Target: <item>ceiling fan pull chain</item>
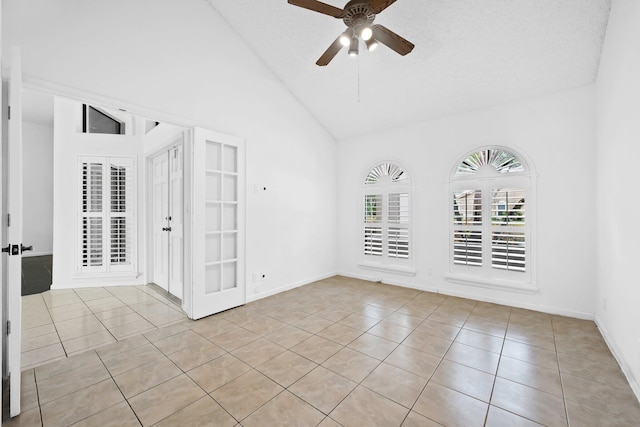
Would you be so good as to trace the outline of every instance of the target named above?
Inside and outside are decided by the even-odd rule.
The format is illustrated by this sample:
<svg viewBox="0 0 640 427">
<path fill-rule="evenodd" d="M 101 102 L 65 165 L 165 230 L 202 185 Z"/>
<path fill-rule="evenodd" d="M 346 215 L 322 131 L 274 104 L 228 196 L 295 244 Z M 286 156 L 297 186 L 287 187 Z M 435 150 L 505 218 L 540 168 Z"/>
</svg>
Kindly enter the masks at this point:
<svg viewBox="0 0 640 427">
<path fill-rule="evenodd" d="M 359 56 L 357 56 L 357 98 L 359 104 L 360 102 L 360 65 Z"/>
</svg>

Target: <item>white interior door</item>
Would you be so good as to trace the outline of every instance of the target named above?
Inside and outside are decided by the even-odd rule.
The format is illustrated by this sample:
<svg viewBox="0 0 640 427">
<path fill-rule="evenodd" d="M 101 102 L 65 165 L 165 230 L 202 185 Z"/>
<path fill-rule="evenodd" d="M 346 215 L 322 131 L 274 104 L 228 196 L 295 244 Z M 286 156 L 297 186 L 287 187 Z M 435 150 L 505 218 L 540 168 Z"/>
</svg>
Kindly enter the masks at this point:
<svg viewBox="0 0 640 427">
<path fill-rule="evenodd" d="M 165 290 L 169 292 L 169 279 L 168 275 L 169 269 L 169 238 L 166 228 L 168 227 L 169 205 L 168 199 L 169 191 L 169 181 L 168 174 L 169 170 L 168 157 L 168 153 L 164 152 L 153 158 L 152 163 L 152 211 L 153 233 L 153 282 Z"/>
<path fill-rule="evenodd" d="M 192 297 L 192 306 L 189 314 L 191 318 L 197 319 L 244 304 L 246 300 L 246 288 L 244 266 L 245 192 L 244 169 L 244 140 L 202 129 L 196 128 L 193 133 L 193 232 L 192 236 L 193 248 L 192 258 L 193 278 L 191 287 Z"/>
<path fill-rule="evenodd" d="M 181 144 L 180 146 L 173 148 L 169 151 L 169 168 L 168 172 L 169 178 L 168 194 L 169 216 L 169 227 L 170 229 L 168 233 L 169 245 L 168 251 L 169 255 L 168 263 L 169 269 L 169 293 L 181 299 L 183 292 L 183 181 L 183 148 Z"/>
<path fill-rule="evenodd" d="M 10 330 L 7 341 L 7 371 L 10 376 L 10 417 L 17 416 L 20 412 L 21 368 L 21 295 L 22 245 L 22 199 L 23 195 L 22 180 L 22 133 L 21 92 L 22 86 L 20 49 L 13 47 L 11 51 L 11 69 L 8 96 L 9 96 L 10 116 L 8 134 L 9 138 L 7 175 L 8 179 L 8 213 L 10 217 L 9 226 L 7 230 L 8 253 L 7 268 L 7 317 L 10 324 Z"/>
</svg>

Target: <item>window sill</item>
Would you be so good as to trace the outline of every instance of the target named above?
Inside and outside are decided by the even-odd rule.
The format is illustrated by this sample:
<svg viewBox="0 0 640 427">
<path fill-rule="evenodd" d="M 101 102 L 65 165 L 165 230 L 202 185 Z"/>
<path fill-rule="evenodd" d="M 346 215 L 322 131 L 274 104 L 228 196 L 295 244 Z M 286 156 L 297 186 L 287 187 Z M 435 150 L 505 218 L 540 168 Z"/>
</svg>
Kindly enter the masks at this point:
<svg viewBox="0 0 640 427">
<path fill-rule="evenodd" d="M 500 279 L 487 279 L 474 276 L 454 273 L 445 274 L 445 279 L 450 282 L 460 284 L 480 287 L 514 291 L 525 293 L 536 293 L 539 289 L 536 285 L 532 284 L 515 281 Z"/>
<path fill-rule="evenodd" d="M 416 276 L 416 270 L 412 268 L 404 266 L 389 265 L 374 263 L 366 262 L 358 263 L 358 267 L 366 269 L 379 271 L 386 272 L 408 276 Z"/>
</svg>

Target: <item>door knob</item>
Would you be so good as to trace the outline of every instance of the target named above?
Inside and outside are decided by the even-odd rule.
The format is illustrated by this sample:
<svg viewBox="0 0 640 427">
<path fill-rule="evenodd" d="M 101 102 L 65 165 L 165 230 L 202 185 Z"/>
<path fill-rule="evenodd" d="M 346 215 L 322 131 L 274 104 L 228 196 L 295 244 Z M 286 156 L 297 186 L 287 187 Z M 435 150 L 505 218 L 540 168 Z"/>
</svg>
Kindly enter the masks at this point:
<svg viewBox="0 0 640 427">
<path fill-rule="evenodd" d="M 20 245 L 21 249 L 21 252 L 30 251 L 34 250 L 32 245 L 28 246 L 24 246 L 23 244 Z"/>
<path fill-rule="evenodd" d="M 163 226 L 162 231 L 171 231 L 171 227 L 164 227 Z"/>
</svg>

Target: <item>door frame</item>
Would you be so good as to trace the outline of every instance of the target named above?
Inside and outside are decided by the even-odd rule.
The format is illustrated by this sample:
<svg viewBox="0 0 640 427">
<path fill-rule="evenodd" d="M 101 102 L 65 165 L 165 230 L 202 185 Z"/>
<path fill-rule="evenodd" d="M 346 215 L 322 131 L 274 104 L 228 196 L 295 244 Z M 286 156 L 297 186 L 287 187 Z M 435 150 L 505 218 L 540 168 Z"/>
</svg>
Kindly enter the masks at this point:
<svg viewBox="0 0 640 427">
<path fill-rule="evenodd" d="M 189 160 L 185 154 L 185 148 L 190 137 L 191 131 L 186 129 L 180 135 L 168 139 L 167 142 L 144 155 L 145 178 L 145 189 L 146 196 L 144 201 L 146 208 L 145 218 L 146 228 L 146 260 L 145 265 L 147 282 L 150 283 L 154 280 L 154 251 L 153 218 L 152 214 L 153 210 L 153 159 L 173 148 L 181 145 L 183 152 L 183 242 L 182 252 L 183 256 L 182 305 L 183 310 L 188 313 L 185 307 L 185 301 L 187 277 L 191 275 L 187 273 L 188 268 L 191 264 L 191 260 L 187 258 L 187 249 L 191 244 L 191 236 L 190 231 L 187 235 L 187 207 L 191 202 L 190 194 L 187 194 L 188 179 L 185 171 Z M 167 288 L 170 289 L 169 281 Z"/>
</svg>

